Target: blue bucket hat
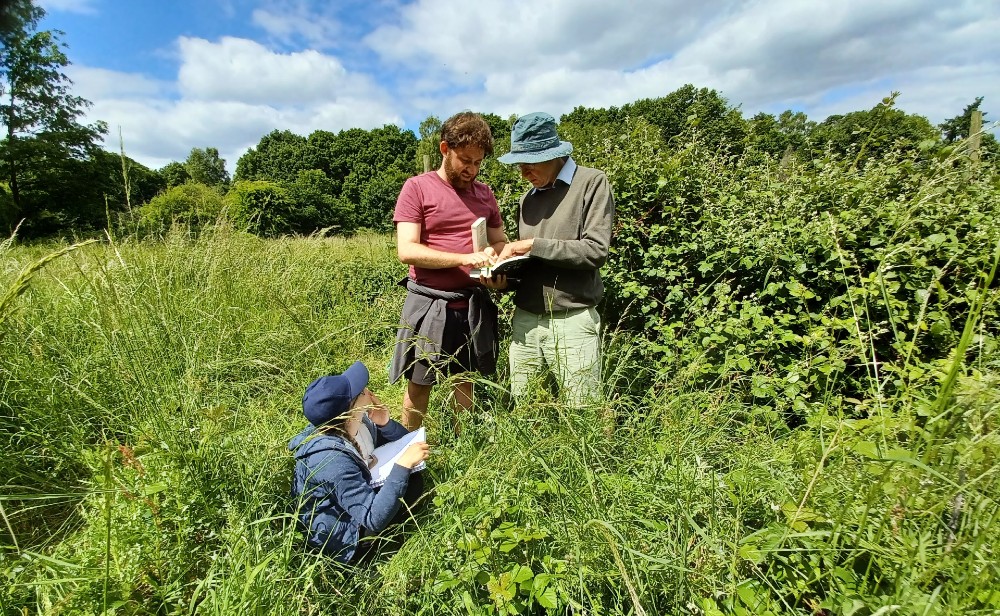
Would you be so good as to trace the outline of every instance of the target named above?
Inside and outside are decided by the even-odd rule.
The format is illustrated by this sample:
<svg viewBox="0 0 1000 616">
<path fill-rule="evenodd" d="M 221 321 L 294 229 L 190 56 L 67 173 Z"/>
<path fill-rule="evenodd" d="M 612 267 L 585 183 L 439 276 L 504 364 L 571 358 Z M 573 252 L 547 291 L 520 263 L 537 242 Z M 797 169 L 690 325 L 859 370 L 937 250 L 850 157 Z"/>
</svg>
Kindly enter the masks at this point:
<svg viewBox="0 0 1000 616">
<path fill-rule="evenodd" d="M 341 374 L 319 377 L 307 386 L 303 399 L 303 411 L 305 416 L 311 424 L 318 427 L 345 414 L 350 408 L 352 401 L 363 392 L 369 381 L 369 371 L 363 363 L 357 361 Z"/>
<path fill-rule="evenodd" d="M 571 142 L 561 141 L 556 130 L 556 123 L 554 117 L 546 113 L 540 112 L 533 112 L 520 117 L 513 126 L 511 137 L 511 148 L 510 152 L 499 157 L 499 161 L 506 164 L 533 163 L 539 163 L 567 156 L 574 150 Z"/>
</svg>

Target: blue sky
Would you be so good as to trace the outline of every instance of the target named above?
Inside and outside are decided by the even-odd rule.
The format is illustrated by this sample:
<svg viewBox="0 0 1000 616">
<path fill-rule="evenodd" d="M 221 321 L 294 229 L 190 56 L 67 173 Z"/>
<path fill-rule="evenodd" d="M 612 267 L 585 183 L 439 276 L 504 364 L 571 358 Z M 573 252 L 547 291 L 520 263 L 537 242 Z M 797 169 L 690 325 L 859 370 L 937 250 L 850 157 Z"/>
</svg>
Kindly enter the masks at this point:
<svg viewBox="0 0 1000 616">
<path fill-rule="evenodd" d="M 505 116 L 543 110 L 558 116 L 578 106 L 603 107 L 666 94 L 687 83 L 717 89 L 746 115 L 794 108 L 819 121 L 831 114 L 870 108 L 893 90 L 900 90 L 899 107 L 938 122 L 957 114 L 977 96 L 984 96 L 988 119 L 1000 120 L 1000 2 L 993 0 L 725 0 L 549 0 L 480 0 L 474 3 L 449 0 L 39 0 L 48 14 L 41 27 L 64 30 L 75 93 L 93 102 L 87 118 L 109 123 L 107 147 L 118 150 L 120 135 L 128 155 L 153 168 L 185 158 L 192 147 L 218 147 L 232 171 L 240 155 L 276 127 L 305 135 L 317 129 L 371 128 L 390 123 L 414 129 L 430 114 L 442 118 L 466 108 Z"/>
</svg>

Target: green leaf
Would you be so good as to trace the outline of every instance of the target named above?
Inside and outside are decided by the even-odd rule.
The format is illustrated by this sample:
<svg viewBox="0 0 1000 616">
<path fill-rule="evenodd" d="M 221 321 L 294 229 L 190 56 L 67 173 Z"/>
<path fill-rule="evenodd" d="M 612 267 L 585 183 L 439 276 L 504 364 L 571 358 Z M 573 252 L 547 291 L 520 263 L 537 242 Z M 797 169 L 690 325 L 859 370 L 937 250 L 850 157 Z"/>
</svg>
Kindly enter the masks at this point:
<svg viewBox="0 0 1000 616">
<path fill-rule="evenodd" d="M 167 485 L 163 483 L 155 483 L 147 485 L 143 488 L 142 493 L 144 496 L 148 496 L 162 492 L 168 489 Z"/>
<path fill-rule="evenodd" d="M 516 563 L 510 571 L 511 579 L 514 583 L 521 583 L 531 579 L 534 577 L 534 573 L 531 568 Z"/>
<path fill-rule="evenodd" d="M 765 554 L 757 545 L 751 544 L 744 544 L 739 549 L 739 556 L 745 560 L 758 564 L 763 562 Z"/>
<path fill-rule="evenodd" d="M 854 451 L 867 458 L 876 459 L 880 458 L 877 445 L 875 443 L 867 441 L 859 441 L 853 445 Z"/>
<path fill-rule="evenodd" d="M 535 595 L 536 600 L 540 606 L 546 609 L 556 609 L 558 606 L 558 599 L 556 589 L 550 586 L 542 592 Z"/>
<path fill-rule="evenodd" d="M 737 586 L 737 594 L 741 602 L 747 607 L 754 608 L 758 606 L 759 601 L 756 590 L 751 583 L 744 582 Z"/>
</svg>

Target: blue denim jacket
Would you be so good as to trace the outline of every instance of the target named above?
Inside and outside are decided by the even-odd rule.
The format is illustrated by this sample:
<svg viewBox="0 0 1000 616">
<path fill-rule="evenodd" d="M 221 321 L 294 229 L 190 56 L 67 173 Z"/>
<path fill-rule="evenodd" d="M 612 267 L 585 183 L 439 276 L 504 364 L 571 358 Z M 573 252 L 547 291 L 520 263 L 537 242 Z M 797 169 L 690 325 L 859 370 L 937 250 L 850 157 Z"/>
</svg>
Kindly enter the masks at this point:
<svg viewBox="0 0 1000 616">
<path fill-rule="evenodd" d="M 308 532 L 308 544 L 345 563 L 353 557 L 363 530 L 367 534 L 375 534 L 385 529 L 398 511 L 409 480 L 410 469 L 395 464 L 386 481 L 377 491 L 370 486 L 371 473 L 352 444 L 339 436 L 320 432 L 310 424 L 290 441 L 288 447 L 294 453 L 295 463 L 292 491 L 299 522 Z M 364 415 L 364 427 L 370 430 L 376 446 L 399 439 L 409 433 L 402 425 L 392 420 L 379 429 Z"/>
</svg>

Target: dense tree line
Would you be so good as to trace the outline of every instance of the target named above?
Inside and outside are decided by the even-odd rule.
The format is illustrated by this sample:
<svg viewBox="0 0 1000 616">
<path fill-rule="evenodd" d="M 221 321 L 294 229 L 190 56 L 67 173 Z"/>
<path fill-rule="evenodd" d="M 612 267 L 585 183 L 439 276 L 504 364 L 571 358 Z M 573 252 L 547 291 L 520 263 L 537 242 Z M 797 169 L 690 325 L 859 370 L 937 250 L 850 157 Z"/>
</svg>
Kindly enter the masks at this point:
<svg viewBox="0 0 1000 616">
<path fill-rule="evenodd" d="M 90 102 L 71 94 L 71 84 L 62 71 L 69 63 L 57 30 L 37 31 L 44 11 L 27 0 L 11 0 L 0 11 L 0 119 L 5 129 L 0 143 L 0 230 L 27 237 L 96 230 L 113 224 L 154 235 L 179 222 L 197 227 L 225 217 L 261 235 L 306 234 L 322 230 L 344 234 L 360 229 L 389 230 L 395 198 L 407 176 L 440 165 L 438 145 L 441 120 L 432 115 L 419 124 L 419 134 L 391 125 L 373 129 L 316 130 L 306 137 L 278 129 L 266 134 L 237 161 L 232 179 L 216 147 L 193 148 L 187 158 L 154 171 L 121 154 L 97 147 L 107 128 L 103 122 L 86 125 L 78 121 Z M 582 142 L 630 119 L 642 119 L 657 130 L 663 147 L 676 149 L 692 139 L 730 156 L 754 160 L 799 158 L 804 161 L 826 153 L 855 157 L 857 163 L 895 151 L 933 151 L 952 146 L 968 137 L 972 112 L 982 105 L 979 97 L 958 115 L 935 127 L 924 117 L 895 108 L 895 94 L 869 110 L 854 111 L 815 122 L 799 111 L 788 110 L 776 115 L 760 113 L 748 118 L 717 91 L 688 84 L 662 97 L 643 99 L 617 107 L 595 109 L 579 106 L 561 117 L 562 130 Z M 485 112 L 500 153 L 508 148 L 511 119 Z M 489 160 L 483 171 L 483 180 L 509 188 L 517 174 Z M 1000 151 L 992 134 L 982 135 L 984 157 L 995 157 Z"/>
</svg>

